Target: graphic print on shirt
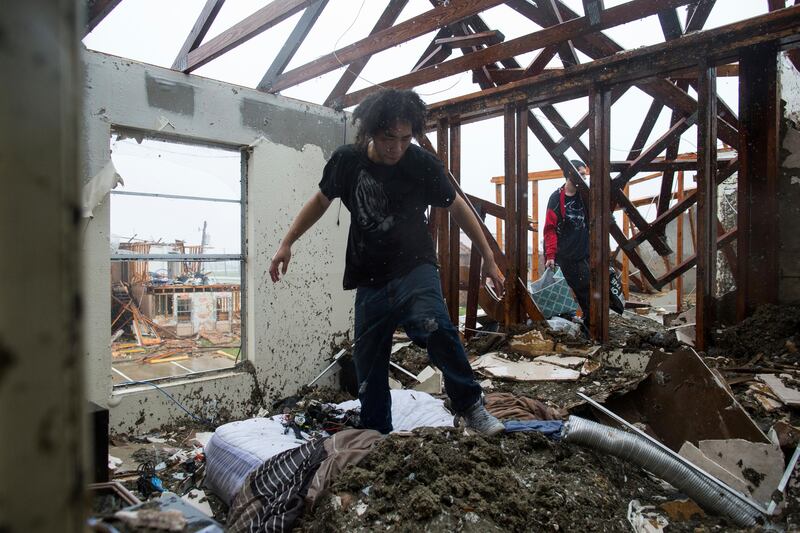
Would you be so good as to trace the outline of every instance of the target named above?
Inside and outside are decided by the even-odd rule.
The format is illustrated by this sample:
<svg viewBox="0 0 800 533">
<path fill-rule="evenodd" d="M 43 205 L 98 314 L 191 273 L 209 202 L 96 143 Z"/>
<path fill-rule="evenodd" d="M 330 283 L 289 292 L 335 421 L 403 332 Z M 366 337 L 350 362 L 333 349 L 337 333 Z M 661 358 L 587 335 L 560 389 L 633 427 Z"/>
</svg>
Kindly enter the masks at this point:
<svg viewBox="0 0 800 533">
<path fill-rule="evenodd" d="M 572 199 L 568 198 L 565 201 L 565 217 L 575 230 L 580 230 L 586 227 L 585 212 L 582 203 L 573 197 Z"/>
<path fill-rule="evenodd" d="M 356 217 L 359 227 L 368 232 L 385 232 L 391 229 L 395 223 L 395 216 L 389 213 L 389 202 L 382 185 L 373 178 L 366 170 L 362 169 L 357 179 L 355 198 Z"/>
</svg>

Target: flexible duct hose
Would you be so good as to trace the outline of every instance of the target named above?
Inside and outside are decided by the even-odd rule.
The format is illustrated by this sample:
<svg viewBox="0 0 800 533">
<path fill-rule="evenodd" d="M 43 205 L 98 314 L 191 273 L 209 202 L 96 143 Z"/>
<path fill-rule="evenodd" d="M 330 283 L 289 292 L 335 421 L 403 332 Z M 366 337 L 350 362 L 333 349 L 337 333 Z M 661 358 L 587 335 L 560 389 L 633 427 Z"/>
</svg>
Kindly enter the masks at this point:
<svg viewBox="0 0 800 533">
<path fill-rule="evenodd" d="M 679 489 L 707 511 L 728 517 L 739 526 L 748 527 L 764 522 L 764 515 L 731 493 L 656 447 L 639 436 L 578 417 L 570 416 L 564 426 L 562 437 L 564 441 L 581 445 L 624 459 L 645 469 Z"/>
</svg>

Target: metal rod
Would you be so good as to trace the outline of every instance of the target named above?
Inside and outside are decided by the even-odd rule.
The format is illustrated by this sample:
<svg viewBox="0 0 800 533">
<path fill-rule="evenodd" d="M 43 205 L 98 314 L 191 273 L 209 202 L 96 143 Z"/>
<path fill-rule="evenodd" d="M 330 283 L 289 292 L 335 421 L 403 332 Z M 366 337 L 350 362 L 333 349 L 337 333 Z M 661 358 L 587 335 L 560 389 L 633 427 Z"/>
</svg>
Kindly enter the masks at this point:
<svg viewBox="0 0 800 533">
<path fill-rule="evenodd" d="M 800 457 L 800 444 L 796 449 L 781 479 L 777 489 L 781 493 L 783 493 L 794 470 L 797 462 Z M 772 498 L 767 509 L 768 514 L 772 515 L 777 507 L 777 503 Z"/>
<path fill-rule="evenodd" d="M 229 199 L 205 197 L 201 197 L 169 194 L 123 191 L 113 190 L 109 192 L 113 195 L 161 198 L 187 200 L 193 200 L 215 202 L 220 202 L 240 204 L 242 203 L 242 199 Z"/>
<path fill-rule="evenodd" d="M 602 412 L 617 422 L 623 425 L 641 437 L 646 439 L 663 451 L 696 472 L 703 475 L 723 489 L 739 499 L 744 503 L 748 505 L 762 513 L 769 513 L 763 506 L 737 491 L 677 453 L 659 441 L 617 415 L 585 394 L 577 391 L 577 395 Z"/>
<path fill-rule="evenodd" d="M 337 364 L 339 359 L 346 353 L 347 349 L 341 349 L 334 357 L 333 361 L 315 378 L 310 382 L 308 384 L 309 387 L 313 385 L 327 373 L 333 366 Z"/>
<path fill-rule="evenodd" d="M 390 360 L 390 365 L 404 373 L 412 378 L 416 381 L 420 382 L 420 380 L 414 374 L 395 363 L 391 361 Z"/>
</svg>

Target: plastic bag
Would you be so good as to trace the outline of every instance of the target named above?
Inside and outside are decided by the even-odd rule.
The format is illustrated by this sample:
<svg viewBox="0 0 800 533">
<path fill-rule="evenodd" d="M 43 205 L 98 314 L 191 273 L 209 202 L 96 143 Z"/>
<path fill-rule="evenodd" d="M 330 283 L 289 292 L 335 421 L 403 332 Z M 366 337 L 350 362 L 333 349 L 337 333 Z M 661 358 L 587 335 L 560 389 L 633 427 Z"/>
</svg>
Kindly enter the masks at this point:
<svg viewBox="0 0 800 533">
<path fill-rule="evenodd" d="M 550 269 L 546 269 L 541 278 L 529 284 L 529 291 L 536 305 L 545 319 L 564 313 L 569 313 L 574 312 L 577 308 L 577 304 L 567 283 L 559 268 L 554 272 Z"/>
<path fill-rule="evenodd" d="M 548 326 L 555 332 L 562 332 L 566 334 L 570 337 L 577 337 L 581 332 L 580 325 L 564 318 L 556 316 L 547 320 Z"/>
</svg>

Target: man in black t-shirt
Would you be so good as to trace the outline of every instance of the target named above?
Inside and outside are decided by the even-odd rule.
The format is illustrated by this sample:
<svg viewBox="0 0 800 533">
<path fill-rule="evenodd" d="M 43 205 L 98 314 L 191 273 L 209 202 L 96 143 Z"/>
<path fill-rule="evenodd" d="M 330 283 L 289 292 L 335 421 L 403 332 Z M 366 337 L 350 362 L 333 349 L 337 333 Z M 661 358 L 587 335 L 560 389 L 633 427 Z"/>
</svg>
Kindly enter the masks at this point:
<svg viewBox="0 0 800 533">
<path fill-rule="evenodd" d="M 392 431 L 391 408 L 388 374 L 392 335 L 399 324 L 414 342 L 427 348 L 430 361 L 442 370 L 446 390 L 455 411 L 462 416 L 467 426 L 487 435 L 500 433 L 505 427 L 483 407 L 480 388 L 474 377 L 456 329 L 450 321 L 442 296 L 434 246 L 428 228 L 426 213 L 429 206 L 447 208 L 459 226 L 478 247 L 482 256 L 482 278 L 490 280 L 496 292 L 501 293 L 504 282 L 476 217 L 453 187 L 436 157 L 411 143 L 412 138 L 423 134 L 426 106 L 415 92 L 386 89 L 369 96 L 354 111 L 353 120 L 358 126 L 356 144 L 339 147 L 327 163 L 317 192 L 300 210 L 274 256 L 270 268 L 271 279 L 275 282 L 286 272 L 291 256 L 291 245 L 324 214 L 333 199 L 340 198 L 351 214 L 343 284 L 345 289 L 356 289 L 354 360 L 359 387 L 362 426 L 385 433 Z"/>
<path fill-rule="evenodd" d="M 544 230 L 545 267 L 554 269 L 556 264 L 560 267 L 566 281 L 574 293 L 583 313 L 583 323 L 587 331 L 590 323 L 589 294 L 590 273 L 589 264 L 589 222 L 586 209 L 575 184 L 567 177 L 565 184 L 551 195 L 548 202 Z M 588 167 L 580 160 L 570 161 L 583 178 L 588 174 Z"/>
</svg>

